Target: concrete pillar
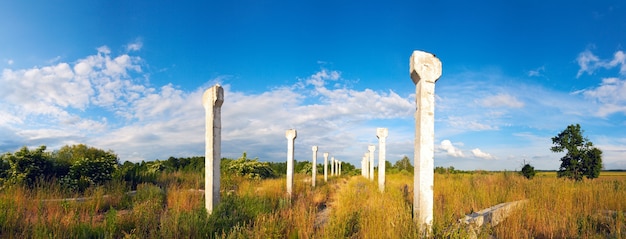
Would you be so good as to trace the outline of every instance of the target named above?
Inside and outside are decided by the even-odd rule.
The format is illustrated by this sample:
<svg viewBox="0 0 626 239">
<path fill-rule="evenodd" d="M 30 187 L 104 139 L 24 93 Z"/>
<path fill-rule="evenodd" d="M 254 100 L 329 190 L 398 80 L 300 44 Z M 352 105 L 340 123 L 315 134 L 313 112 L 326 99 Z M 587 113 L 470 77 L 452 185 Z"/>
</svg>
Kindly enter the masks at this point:
<svg viewBox="0 0 626 239">
<path fill-rule="evenodd" d="M 361 168 L 362 176 L 366 177 L 365 172 L 366 174 L 366 168 L 365 157 L 363 157 L 361 163 Z"/>
<path fill-rule="evenodd" d="M 342 163 L 340 160 L 338 163 L 339 168 L 338 173 L 339 171 L 338 175 L 341 176 L 342 170 Z"/>
<path fill-rule="evenodd" d="M 294 143 L 296 136 L 297 138 L 297 133 L 295 129 L 290 129 L 286 131 L 286 136 L 288 144 L 287 161 L 287 186 L 287 193 L 290 198 L 292 195 L 293 180 L 294 168 Z"/>
<path fill-rule="evenodd" d="M 374 179 L 374 157 L 375 145 L 370 145 L 368 146 L 369 158 L 369 178 L 372 182 Z"/>
<path fill-rule="evenodd" d="M 335 167 L 336 166 L 335 159 L 334 157 L 331 157 L 331 176 L 335 176 L 336 171 L 334 170 L 336 170 Z"/>
<path fill-rule="evenodd" d="M 419 51 L 414 51 L 410 58 L 410 75 L 413 82 L 416 86 L 415 138 L 414 147 L 414 200 L 413 204 L 414 219 L 424 234 L 431 234 L 432 230 L 434 195 L 433 191 L 434 171 L 434 125 L 435 83 L 441 75 L 442 71 L 442 65 L 439 59 L 430 53 Z"/>
<path fill-rule="evenodd" d="M 370 175 L 369 167 L 370 169 L 369 165 L 369 162 L 368 153 L 364 153 L 364 159 L 365 163 L 364 167 L 365 173 L 364 177 L 369 179 L 369 173 Z"/>
<path fill-rule="evenodd" d="M 312 158 L 312 187 L 315 187 L 316 185 L 316 177 L 317 169 L 316 171 L 317 161 L 317 156 L 318 146 L 312 146 L 313 155 Z"/>
<path fill-rule="evenodd" d="M 329 154 L 330 153 L 326 152 L 324 154 L 323 152 L 324 160 L 324 181 L 327 182 L 328 178 L 328 158 Z"/>
<path fill-rule="evenodd" d="M 211 214 L 214 208 L 216 208 L 220 200 L 220 174 L 221 152 L 221 108 L 224 98 L 224 93 L 223 88 L 219 85 L 215 85 L 204 92 L 202 99 L 202 103 L 205 109 L 205 207 L 209 215 Z"/>
<path fill-rule="evenodd" d="M 385 188 L 385 182 L 386 172 L 385 174 L 386 166 L 386 138 L 388 135 L 388 129 L 386 128 L 377 128 L 377 137 L 379 140 L 379 154 L 378 181 L 379 189 L 382 193 L 383 192 Z"/>
</svg>

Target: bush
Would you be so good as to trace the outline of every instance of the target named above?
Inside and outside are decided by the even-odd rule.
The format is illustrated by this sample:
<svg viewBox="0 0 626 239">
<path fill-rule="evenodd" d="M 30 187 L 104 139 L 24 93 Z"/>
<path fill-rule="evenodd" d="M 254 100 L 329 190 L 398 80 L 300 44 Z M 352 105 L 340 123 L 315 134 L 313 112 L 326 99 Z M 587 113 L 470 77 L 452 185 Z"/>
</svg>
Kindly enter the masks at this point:
<svg viewBox="0 0 626 239">
<path fill-rule="evenodd" d="M 63 185 L 74 190 L 83 191 L 88 187 L 94 185 L 101 185 L 111 180 L 113 176 L 113 172 L 117 167 L 117 158 L 104 158 L 94 159 L 84 158 L 73 163 L 70 168 L 69 172 L 61 181 Z"/>
<path fill-rule="evenodd" d="M 26 147 L 24 147 L 14 153 L 7 153 L 1 156 L 2 160 L 8 162 L 9 167 L 6 169 L 5 174 L 8 182 L 15 184 L 23 184 L 32 187 L 39 179 L 49 177 L 53 174 L 52 170 L 53 166 L 49 158 L 49 154 L 44 152 L 47 146 L 40 146 L 38 149 L 30 150 Z"/>
<path fill-rule="evenodd" d="M 248 159 L 245 151 L 240 158 L 229 163 L 228 171 L 237 175 L 249 178 L 256 179 L 274 178 L 278 176 L 276 173 L 270 166 L 267 162 L 258 162 L 258 159 Z"/>
<path fill-rule="evenodd" d="M 525 164 L 522 169 L 520 173 L 522 175 L 528 179 L 532 179 L 535 175 L 536 173 L 534 167 L 529 164 Z"/>
</svg>

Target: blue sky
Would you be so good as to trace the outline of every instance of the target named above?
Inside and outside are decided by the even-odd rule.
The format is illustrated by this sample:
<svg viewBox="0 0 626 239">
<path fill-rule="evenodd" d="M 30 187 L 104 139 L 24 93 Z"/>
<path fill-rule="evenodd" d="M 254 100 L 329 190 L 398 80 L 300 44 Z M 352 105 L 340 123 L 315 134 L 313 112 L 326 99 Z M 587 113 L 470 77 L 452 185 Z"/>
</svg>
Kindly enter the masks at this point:
<svg viewBox="0 0 626 239">
<path fill-rule="evenodd" d="M 358 166 L 368 144 L 377 144 L 376 127 L 389 127 L 387 159 L 394 162 L 406 155 L 412 158 L 414 130 L 414 86 L 409 76 L 409 58 L 414 49 L 435 53 L 443 65 L 443 73 L 436 85 L 435 165 L 462 169 L 517 170 L 525 160 L 539 169 L 558 170 L 560 154 L 550 153 L 551 138 L 571 124 L 580 123 L 590 141 L 603 150 L 606 169 L 626 169 L 626 163 L 626 4 L 620 1 L 526 1 L 518 3 L 495 1 L 380 2 L 320 1 L 208 1 L 201 3 L 182 1 L 55 1 L 43 3 L 36 1 L 2 1 L 0 9 L 0 152 L 14 151 L 23 146 L 47 145 L 51 151 L 67 144 L 82 143 L 116 152 L 122 160 L 135 161 L 204 155 L 204 112 L 200 98 L 204 90 L 217 83 L 225 87 L 225 100 L 222 110 L 222 156 L 236 158 L 244 151 L 260 160 L 281 161 L 286 159 L 285 129 L 295 128 L 298 132 L 295 156 L 297 160 L 311 160 L 311 145 L 318 145 L 321 151 Z"/>
</svg>

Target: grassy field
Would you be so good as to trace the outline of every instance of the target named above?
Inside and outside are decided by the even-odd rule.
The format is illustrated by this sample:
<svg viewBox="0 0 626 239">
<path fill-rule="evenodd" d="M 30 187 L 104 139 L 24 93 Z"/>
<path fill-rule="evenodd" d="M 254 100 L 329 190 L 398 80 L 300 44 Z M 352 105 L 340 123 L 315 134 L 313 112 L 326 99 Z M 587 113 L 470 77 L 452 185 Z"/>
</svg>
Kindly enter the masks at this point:
<svg viewBox="0 0 626 239">
<path fill-rule="evenodd" d="M 0 237 L 6 238 L 268 238 L 418 238 L 422 236 L 414 224 L 412 218 L 413 178 L 408 174 L 388 174 L 385 193 L 379 193 L 376 183 L 359 176 L 331 178 L 327 184 L 320 180 L 317 188 L 311 188 L 308 175 L 296 175 L 293 199 L 289 200 L 285 194 L 285 179 L 255 180 L 225 176 L 222 182 L 222 202 L 211 216 L 204 211 L 203 194 L 199 190 L 203 184 L 202 174 L 169 173 L 160 176 L 157 184 L 141 184 L 134 196 L 126 194 L 124 184 L 91 189 L 82 195 L 64 195 L 59 189 L 43 183 L 38 188 L 11 187 L 2 189 L 0 196 Z M 554 173 L 541 172 L 531 181 L 513 172 L 482 172 L 471 174 L 435 174 L 435 215 L 432 238 L 466 238 L 471 236 L 466 227 L 458 224 L 458 220 L 465 215 L 500 203 L 524 199 L 530 200 L 502 223 L 494 227 L 485 227 L 477 238 L 493 235 L 499 238 L 624 238 L 626 229 L 626 172 L 603 172 L 599 179 L 577 182 L 556 178 Z M 94 197 L 83 202 L 65 201 L 45 201 L 50 199 L 80 196 Z"/>
</svg>

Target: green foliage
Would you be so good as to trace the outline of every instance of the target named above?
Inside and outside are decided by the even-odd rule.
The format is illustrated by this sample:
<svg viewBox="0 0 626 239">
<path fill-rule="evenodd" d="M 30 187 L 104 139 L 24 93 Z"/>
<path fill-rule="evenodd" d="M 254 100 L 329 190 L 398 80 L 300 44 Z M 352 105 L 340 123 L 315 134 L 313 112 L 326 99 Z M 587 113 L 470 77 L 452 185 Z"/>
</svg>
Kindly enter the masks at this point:
<svg viewBox="0 0 626 239">
<path fill-rule="evenodd" d="M 86 158 L 94 159 L 101 158 L 113 158 L 117 159 L 117 155 L 112 152 L 111 150 L 107 151 L 93 147 L 90 147 L 84 144 L 79 144 L 75 145 L 66 145 L 62 147 L 58 150 L 53 153 L 53 158 L 60 162 L 68 162 L 69 164 L 73 164 L 78 161 L 82 160 Z"/>
<path fill-rule="evenodd" d="M 521 172 L 519 173 L 528 179 L 532 179 L 535 176 L 536 172 L 534 168 L 534 167 L 529 164 L 525 164 L 522 168 Z"/>
<path fill-rule="evenodd" d="M 560 177 L 565 177 L 579 181 L 585 176 L 590 179 L 597 178 L 599 175 L 602 168 L 602 150 L 593 147 L 593 143 L 583 136 L 583 132 L 579 124 L 566 126 L 568 127 L 556 136 L 552 138 L 552 140 L 554 146 L 550 148 L 552 152 L 562 152 L 567 151 L 565 155 L 561 159 L 561 165 L 557 174 Z"/>
<path fill-rule="evenodd" d="M 9 166 L 5 173 L 7 182 L 13 184 L 18 184 L 32 186 L 40 179 L 43 179 L 52 175 L 52 170 L 53 166 L 49 154 L 45 152 L 46 146 L 40 146 L 38 149 L 30 150 L 26 147 L 24 147 L 14 153 L 7 153 L 2 156 L 2 161 L 6 161 Z"/>
<path fill-rule="evenodd" d="M 458 170 L 457 170 L 452 166 L 451 166 L 447 168 L 441 167 L 435 167 L 434 172 L 440 174 L 453 174 L 462 173 L 462 171 Z"/>
<path fill-rule="evenodd" d="M 219 234 L 226 233 L 228 234 L 231 230 L 239 226 L 243 226 L 249 224 L 259 215 L 263 213 L 269 213 L 276 209 L 278 206 L 275 202 L 266 198 L 245 195 L 241 196 L 228 195 L 223 197 L 219 204 L 209 217 L 208 224 L 209 222 L 209 231 Z"/>
<path fill-rule="evenodd" d="M 285 175 L 287 167 L 286 162 L 268 162 L 269 165 L 272 169 L 277 175 Z M 319 168 L 322 168 L 323 170 L 323 166 Z M 323 174 L 323 171 L 322 172 Z"/>
<path fill-rule="evenodd" d="M 256 179 L 274 178 L 278 176 L 276 173 L 270 166 L 267 162 L 258 162 L 258 159 L 248 159 L 245 151 L 240 158 L 229 163 L 228 171 L 237 175 L 249 178 Z"/>
<path fill-rule="evenodd" d="M 414 172 L 414 168 L 410 161 L 410 159 L 406 156 L 403 157 L 403 158 L 395 163 L 393 167 L 399 171 L 401 171 L 399 172 L 405 171 L 412 174 Z"/>
<path fill-rule="evenodd" d="M 294 171 L 299 173 L 311 175 L 312 173 L 312 168 L 313 164 L 312 163 L 307 161 L 302 161 L 304 162 L 299 162 L 297 163 L 295 168 Z"/>
<path fill-rule="evenodd" d="M 347 162 L 341 162 L 342 165 L 341 166 L 342 175 L 349 175 L 351 176 L 360 175 L 360 171 L 357 170 L 355 166 Z"/>
<path fill-rule="evenodd" d="M 0 156 L 0 185 L 2 185 L 3 180 L 7 178 L 7 175 L 10 168 L 11 167 L 8 161 L 4 160 L 3 157 L 5 155 L 1 155 L 3 156 Z"/>
<path fill-rule="evenodd" d="M 104 184 L 112 179 L 114 170 L 117 168 L 117 158 L 108 157 L 110 158 L 103 158 L 93 159 L 85 158 L 74 162 L 71 166 L 68 174 L 61 180 L 64 185 L 74 190 L 83 191 L 90 186 L 96 185 L 96 186 Z"/>
<path fill-rule="evenodd" d="M 394 169 L 393 166 L 394 165 L 390 162 L 386 160 L 385 163 L 385 171 L 388 172 L 389 172 Z"/>
</svg>

